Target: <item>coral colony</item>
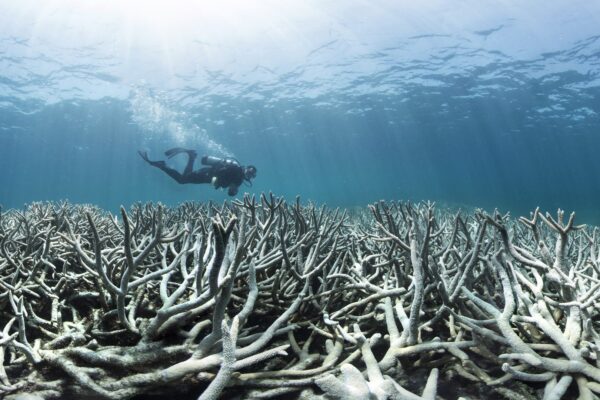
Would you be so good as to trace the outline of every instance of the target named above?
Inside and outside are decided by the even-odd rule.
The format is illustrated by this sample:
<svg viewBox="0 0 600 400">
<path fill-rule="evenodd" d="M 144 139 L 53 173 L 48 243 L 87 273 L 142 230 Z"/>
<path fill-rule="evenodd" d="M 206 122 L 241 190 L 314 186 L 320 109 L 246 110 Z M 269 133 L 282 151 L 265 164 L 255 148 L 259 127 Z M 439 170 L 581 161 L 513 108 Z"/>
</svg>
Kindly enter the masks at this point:
<svg viewBox="0 0 600 400">
<path fill-rule="evenodd" d="M 264 195 L 217 205 L 188 203 L 171 209 L 158 204 L 136 205 L 116 218 L 93 206 L 34 202 L 25 211 L 11 210 L 0 213 L 0 395 L 7 399 L 160 399 L 407 399 L 593 399 L 600 390 L 599 336 L 596 323 L 600 294 L 600 246 L 596 229 L 574 225 L 574 215 L 532 213 L 529 219 L 476 211 L 468 215 L 439 210 L 429 203 L 378 202 L 363 210 L 345 212 Z"/>
</svg>

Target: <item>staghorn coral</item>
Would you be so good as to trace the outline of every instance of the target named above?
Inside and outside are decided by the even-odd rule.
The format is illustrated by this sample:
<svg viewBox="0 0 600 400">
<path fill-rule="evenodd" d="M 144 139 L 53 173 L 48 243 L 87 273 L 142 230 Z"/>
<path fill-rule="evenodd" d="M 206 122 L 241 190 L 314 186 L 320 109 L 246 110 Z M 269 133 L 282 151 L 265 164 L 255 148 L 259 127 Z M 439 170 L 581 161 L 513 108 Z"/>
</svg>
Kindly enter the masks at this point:
<svg viewBox="0 0 600 400">
<path fill-rule="evenodd" d="M 528 219 L 511 220 L 509 215 L 487 214 L 479 210 L 468 216 L 435 209 L 433 203 L 377 203 L 360 212 L 347 213 L 262 195 L 219 205 L 187 203 L 173 209 L 148 203 L 121 210 L 119 219 L 89 205 L 34 203 L 25 210 L 0 213 L 0 394 L 8 398 L 91 398 L 124 399 L 142 396 L 165 397 L 177 392 L 190 398 L 423 399 L 489 396 L 552 399 L 568 398 L 593 399 L 600 390 L 599 339 L 596 320 L 600 294 L 600 249 L 595 229 L 575 225 L 573 213 L 566 222 L 561 210 L 555 219 L 536 210 Z"/>
</svg>

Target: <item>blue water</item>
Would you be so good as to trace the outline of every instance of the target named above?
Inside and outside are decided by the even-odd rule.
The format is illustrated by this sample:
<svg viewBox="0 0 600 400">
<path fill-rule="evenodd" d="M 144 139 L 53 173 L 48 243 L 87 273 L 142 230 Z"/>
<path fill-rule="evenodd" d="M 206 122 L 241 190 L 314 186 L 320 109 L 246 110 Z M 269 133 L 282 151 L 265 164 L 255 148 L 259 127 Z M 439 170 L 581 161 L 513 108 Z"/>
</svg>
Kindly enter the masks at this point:
<svg viewBox="0 0 600 400">
<path fill-rule="evenodd" d="M 139 201 L 160 201 L 171 205 L 187 200 L 224 200 L 228 195 L 207 185 L 179 185 L 159 170 L 149 167 L 137 156 L 137 149 L 147 150 L 152 159 L 162 158 L 164 149 L 185 145 L 205 154 L 234 157 L 259 169 L 254 185 L 242 189 L 250 193 L 268 192 L 334 206 L 358 206 L 382 199 L 433 200 L 443 204 L 502 210 L 525 216 L 537 206 L 552 212 L 557 208 L 577 211 L 579 222 L 600 223 L 600 3 L 587 1 L 460 1 L 326 0 L 204 1 L 0 1 L 0 204 L 19 208 L 32 201 L 61 200 L 96 204 L 110 210 Z M 183 160 L 174 159 L 172 165 L 183 168 Z"/>
</svg>

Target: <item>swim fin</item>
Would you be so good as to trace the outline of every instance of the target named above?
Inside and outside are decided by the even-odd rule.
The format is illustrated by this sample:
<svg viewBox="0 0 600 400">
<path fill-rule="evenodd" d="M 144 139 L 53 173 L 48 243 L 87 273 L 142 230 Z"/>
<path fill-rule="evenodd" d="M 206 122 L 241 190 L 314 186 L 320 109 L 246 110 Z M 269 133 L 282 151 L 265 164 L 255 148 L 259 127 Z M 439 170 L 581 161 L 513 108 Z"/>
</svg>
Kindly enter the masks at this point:
<svg viewBox="0 0 600 400">
<path fill-rule="evenodd" d="M 166 165 L 165 161 L 159 160 L 161 161 L 152 161 L 149 159 L 146 151 L 138 151 L 138 154 L 141 156 L 144 161 L 153 166 L 161 168 L 165 167 Z"/>
<path fill-rule="evenodd" d="M 186 152 L 192 156 L 196 155 L 196 151 L 178 147 L 165 151 L 165 155 L 169 158 L 171 158 L 178 154 Z"/>
</svg>

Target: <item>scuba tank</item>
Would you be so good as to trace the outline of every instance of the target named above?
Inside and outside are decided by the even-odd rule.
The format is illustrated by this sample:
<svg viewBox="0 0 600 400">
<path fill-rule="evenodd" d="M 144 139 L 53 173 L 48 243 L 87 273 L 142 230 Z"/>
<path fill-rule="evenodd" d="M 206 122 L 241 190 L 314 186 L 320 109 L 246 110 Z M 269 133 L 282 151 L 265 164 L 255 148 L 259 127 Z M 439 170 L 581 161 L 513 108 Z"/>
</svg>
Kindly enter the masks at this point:
<svg viewBox="0 0 600 400">
<path fill-rule="evenodd" d="M 239 162 L 235 159 L 231 158 L 221 158 L 213 156 L 203 156 L 201 160 L 202 165 L 215 166 L 221 165 L 223 166 L 234 165 L 239 166 Z"/>
</svg>

